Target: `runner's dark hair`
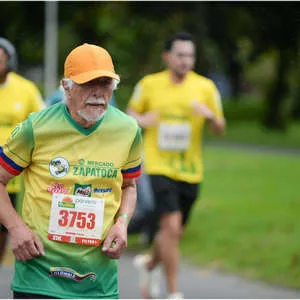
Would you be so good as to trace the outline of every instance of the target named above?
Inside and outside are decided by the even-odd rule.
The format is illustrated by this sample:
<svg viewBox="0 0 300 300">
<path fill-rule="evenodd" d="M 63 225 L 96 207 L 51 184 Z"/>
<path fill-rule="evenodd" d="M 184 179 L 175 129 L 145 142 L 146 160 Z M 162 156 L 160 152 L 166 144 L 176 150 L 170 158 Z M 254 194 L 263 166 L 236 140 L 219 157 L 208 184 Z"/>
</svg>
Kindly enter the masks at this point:
<svg viewBox="0 0 300 300">
<path fill-rule="evenodd" d="M 170 51 L 172 47 L 174 42 L 178 40 L 186 41 L 190 41 L 194 43 L 195 45 L 195 42 L 193 37 L 190 33 L 185 31 L 180 31 L 182 32 L 178 32 L 168 37 L 164 44 L 164 51 Z"/>
</svg>

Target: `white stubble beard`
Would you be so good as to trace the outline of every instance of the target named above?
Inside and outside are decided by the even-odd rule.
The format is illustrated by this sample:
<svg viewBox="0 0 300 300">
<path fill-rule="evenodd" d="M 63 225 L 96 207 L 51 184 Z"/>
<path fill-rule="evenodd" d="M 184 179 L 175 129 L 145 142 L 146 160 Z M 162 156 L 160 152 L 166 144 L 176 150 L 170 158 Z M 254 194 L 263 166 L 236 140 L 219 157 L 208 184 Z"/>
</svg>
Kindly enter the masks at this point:
<svg viewBox="0 0 300 300">
<path fill-rule="evenodd" d="M 90 114 L 88 114 L 81 110 L 78 110 L 77 113 L 81 118 L 90 123 L 95 123 L 99 121 L 105 114 L 107 111 L 107 107 L 103 112 L 99 114 L 96 110 L 94 111 Z M 92 98 L 87 100 L 87 104 L 90 100 L 90 103 L 92 103 L 96 101 L 103 101 L 102 99 L 98 100 L 99 99 Z"/>
</svg>

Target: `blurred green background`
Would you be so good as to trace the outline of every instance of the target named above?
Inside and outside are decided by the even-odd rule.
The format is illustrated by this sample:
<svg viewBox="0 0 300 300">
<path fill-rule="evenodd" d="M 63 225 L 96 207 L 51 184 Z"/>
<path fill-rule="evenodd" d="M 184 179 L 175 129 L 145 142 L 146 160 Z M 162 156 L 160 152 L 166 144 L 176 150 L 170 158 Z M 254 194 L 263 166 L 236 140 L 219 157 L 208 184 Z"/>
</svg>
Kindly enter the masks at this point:
<svg viewBox="0 0 300 300">
<path fill-rule="evenodd" d="M 115 96 L 121 109 L 125 109 L 135 83 L 144 75 L 164 68 L 161 58 L 163 42 L 169 34 L 182 30 L 190 31 L 197 40 L 197 72 L 214 80 L 221 92 L 228 127 L 226 135 L 218 140 L 206 131 L 205 138 L 205 178 L 202 195 L 196 206 L 182 244 L 183 254 L 193 262 L 282 285 L 300 288 L 300 225 L 298 218 L 300 197 L 297 188 L 300 165 L 299 159 L 300 147 L 300 58 L 299 54 L 300 12 L 300 2 L 238 2 L 187 2 L 109 2 L 85 1 L 79 2 L 65 1 L 58 3 L 58 68 L 57 85 L 62 77 L 64 60 L 71 49 L 84 42 L 99 44 L 111 52 L 117 71 L 121 77 L 121 82 Z M 43 75 L 45 46 L 45 2 L 4 2 L 0 3 L 0 35 L 9 39 L 17 48 L 19 59 L 20 73 L 34 80 L 44 94 L 45 84 Z M 138 237 L 131 236 L 130 247 L 138 247 Z"/>
</svg>

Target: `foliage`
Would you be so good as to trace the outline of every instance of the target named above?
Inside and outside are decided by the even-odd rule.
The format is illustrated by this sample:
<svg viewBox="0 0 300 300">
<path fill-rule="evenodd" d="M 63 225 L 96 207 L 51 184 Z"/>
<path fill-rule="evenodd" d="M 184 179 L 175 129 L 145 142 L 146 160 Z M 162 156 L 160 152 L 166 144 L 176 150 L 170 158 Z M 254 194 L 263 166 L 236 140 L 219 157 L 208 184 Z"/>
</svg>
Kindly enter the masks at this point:
<svg viewBox="0 0 300 300">
<path fill-rule="evenodd" d="M 284 128 L 292 109 L 294 118 L 300 115 L 300 90 L 296 84 L 299 80 L 299 27 L 300 4 L 296 3 L 271 2 L 240 2 L 150 2 L 86 1 L 82 2 L 72 1 L 60 1 L 59 6 L 59 79 L 63 74 L 63 63 L 68 52 L 74 47 L 84 42 L 100 44 L 109 49 L 114 58 L 117 72 L 121 75 L 122 82 L 117 97 L 121 107 L 125 107 L 134 85 L 140 78 L 146 74 L 158 71 L 164 67 L 160 58 L 164 40 L 170 34 L 180 30 L 188 30 L 196 37 L 197 53 L 196 71 L 205 75 L 213 73 L 225 74 L 231 84 L 232 96 L 235 102 L 242 102 L 246 94 L 257 96 L 265 103 L 262 118 L 266 126 Z M 0 35 L 7 37 L 17 46 L 21 65 L 42 65 L 44 52 L 44 17 L 45 2 L 2 2 L 0 4 Z"/>
<path fill-rule="evenodd" d="M 241 97 L 240 101 L 235 101 L 231 99 L 224 100 L 223 103 L 223 108 L 225 116 L 226 116 L 227 122 L 238 121 L 236 120 L 245 121 L 255 121 L 259 122 L 263 114 L 263 108 L 262 101 L 260 101 L 256 98 L 254 98 L 250 95 L 251 96 L 247 95 Z"/>
</svg>

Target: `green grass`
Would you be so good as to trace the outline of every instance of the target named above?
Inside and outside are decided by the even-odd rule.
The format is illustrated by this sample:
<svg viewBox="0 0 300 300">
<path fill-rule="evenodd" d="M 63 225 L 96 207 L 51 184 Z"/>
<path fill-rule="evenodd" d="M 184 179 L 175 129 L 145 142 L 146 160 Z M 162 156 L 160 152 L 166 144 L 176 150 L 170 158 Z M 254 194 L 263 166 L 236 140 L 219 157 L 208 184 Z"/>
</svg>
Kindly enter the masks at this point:
<svg viewBox="0 0 300 300">
<path fill-rule="evenodd" d="M 283 132 L 273 131 L 268 130 L 262 127 L 258 122 L 250 121 L 232 121 L 228 120 L 227 123 L 227 128 L 225 136 L 221 137 L 216 137 L 210 134 L 206 133 L 206 139 L 212 141 L 219 140 L 217 141 L 235 142 L 248 144 L 263 145 L 279 147 L 290 148 L 300 148 L 300 123 L 295 122 L 289 125 L 287 131 Z"/>
<path fill-rule="evenodd" d="M 300 229 L 299 215 L 300 211 L 298 187 L 299 183 L 298 174 L 300 166 L 300 161 L 298 157 L 269 154 L 260 154 L 236 150 L 220 149 L 212 147 L 206 147 L 205 154 L 206 171 L 201 200 L 197 202 L 181 246 L 183 255 L 189 258 L 191 262 L 227 271 L 241 274 L 252 279 L 261 279 L 274 284 L 300 288 L 300 241 L 299 237 Z"/>
<path fill-rule="evenodd" d="M 300 288 L 300 224 L 299 220 L 300 210 L 300 198 L 298 189 L 299 179 L 300 159 L 296 156 L 292 156 L 236 150 L 207 146 L 204 151 L 205 163 L 205 178 L 201 195 L 201 199 L 196 202 L 190 221 L 181 244 L 182 255 L 193 264 L 232 273 L 239 274 L 250 279 L 255 279 L 287 287 Z M 138 244 L 137 236 L 131 236 L 129 240 L 129 248 L 134 249 Z M 143 250 L 139 247 L 138 251 Z"/>
</svg>

